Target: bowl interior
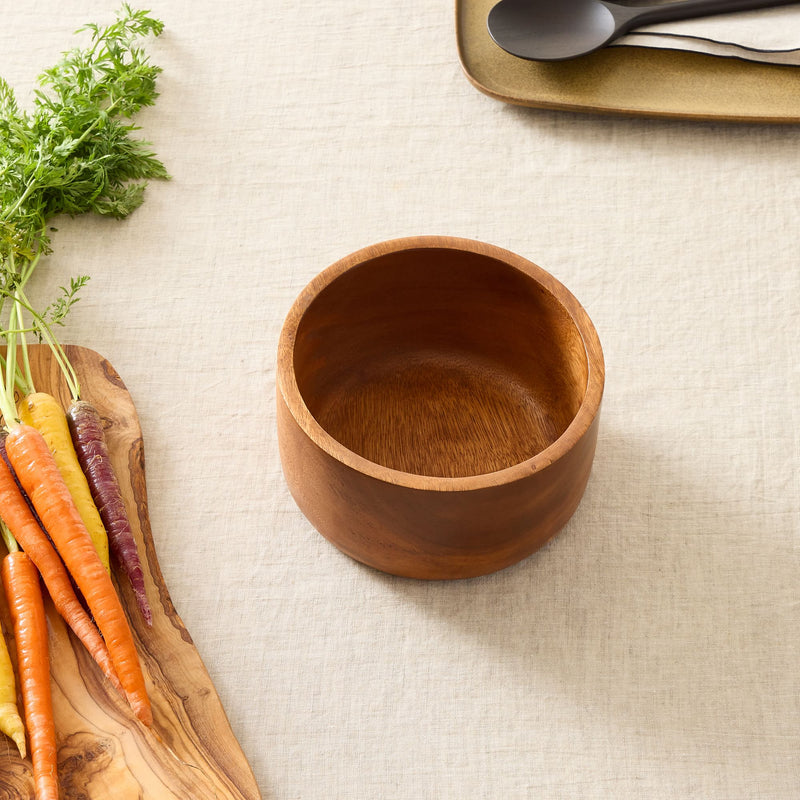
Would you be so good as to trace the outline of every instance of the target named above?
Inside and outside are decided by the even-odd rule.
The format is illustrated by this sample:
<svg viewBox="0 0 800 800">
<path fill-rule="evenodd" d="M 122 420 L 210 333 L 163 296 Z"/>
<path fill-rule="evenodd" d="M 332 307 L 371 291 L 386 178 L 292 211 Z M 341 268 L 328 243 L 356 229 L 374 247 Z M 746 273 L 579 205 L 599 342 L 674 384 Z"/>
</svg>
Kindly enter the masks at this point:
<svg viewBox="0 0 800 800">
<path fill-rule="evenodd" d="M 588 366 L 585 347 L 576 323 L 558 299 L 530 275 L 491 256 L 441 248 L 422 248 L 384 254 L 341 273 L 313 299 L 298 324 L 292 361 L 299 391 L 310 413 L 330 436 L 362 457 L 386 467 L 423 476 L 464 477 L 498 471 L 531 458 L 555 442 L 575 417 L 587 390 Z"/>
</svg>

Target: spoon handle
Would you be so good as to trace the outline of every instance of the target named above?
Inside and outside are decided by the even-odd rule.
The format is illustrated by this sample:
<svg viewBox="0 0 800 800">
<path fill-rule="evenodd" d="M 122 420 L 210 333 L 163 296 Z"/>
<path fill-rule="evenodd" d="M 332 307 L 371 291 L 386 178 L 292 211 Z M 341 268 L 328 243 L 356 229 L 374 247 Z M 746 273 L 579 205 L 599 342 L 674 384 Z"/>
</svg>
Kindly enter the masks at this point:
<svg viewBox="0 0 800 800">
<path fill-rule="evenodd" d="M 624 7 L 631 12 L 628 22 L 628 28 L 676 20 L 721 14 L 747 10 L 791 4 L 798 0 L 684 0 L 680 2 L 675 2 L 661 5 L 644 7 Z"/>
</svg>

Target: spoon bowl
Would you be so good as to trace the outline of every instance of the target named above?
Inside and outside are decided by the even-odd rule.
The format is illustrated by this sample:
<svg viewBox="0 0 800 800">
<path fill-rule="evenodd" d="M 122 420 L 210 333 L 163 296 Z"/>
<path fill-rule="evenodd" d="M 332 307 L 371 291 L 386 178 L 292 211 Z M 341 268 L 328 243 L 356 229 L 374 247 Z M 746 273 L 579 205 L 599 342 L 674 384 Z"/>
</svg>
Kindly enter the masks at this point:
<svg viewBox="0 0 800 800">
<path fill-rule="evenodd" d="M 488 19 L 490 35 L 505 50 L 520 57 L 533 60 L 555 61 L 594 51 L 609 42 L 617 35 L 617 24 L 609 8 L 597 0 L 563 0 L 557 3 L 544 2 L 540 3 L 530 0 L 503 0 L 491 10 Z"/>
<path fill-rule="evenodd" d="M 677 20 L 788 4 L 796 0 L 691 0 L 651 6 L 628 6 L 604 0 L 500 0 L 489 13 L 487 23 L 491 38 L 503 49 L 520 58 L 539 61 L 560 61 L 574 58 L 596 51 L 632 30 L 641 26 Z"/>
</svg>

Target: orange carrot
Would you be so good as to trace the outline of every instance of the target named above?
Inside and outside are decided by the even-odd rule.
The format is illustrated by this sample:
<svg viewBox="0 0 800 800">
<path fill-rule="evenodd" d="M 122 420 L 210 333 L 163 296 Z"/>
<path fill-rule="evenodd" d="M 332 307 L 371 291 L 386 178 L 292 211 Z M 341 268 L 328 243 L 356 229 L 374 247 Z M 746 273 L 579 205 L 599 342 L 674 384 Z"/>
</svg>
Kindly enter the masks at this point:
<svg viewBox="0 0 800 800">
<path fill-rule="evenodd" d="M 36 800 L 58 800 L 57 752 L 50 680 L 47 626 L 38 572 L 33 563 L 23 551 L 12 551 L 5 557 L 2 567 L 2 578 L 13 621 L 22 698 L 31 754 Z"/>
<path fill-rule="evenodd" d="M 116 688 L 122 689 L 113 666 L 106 646 L 100 634 L 78 599 L 63 563 L 34 516 L 27 502 L 23 497 L 12 474 L 4 460 L 0 458 L 0 517 L 8 527 L 15 539 L 28 555 L 41 575 L 56 609 L 99 665 L 106 676 Z"/>
<path fill-rule="evenodd" d="M 152 712 L 138 655 L 132 633 L 116 590 L 97 553 L 44 439 L 36 429 L 24 424 L 11 426 L 6 442 L 7 455 L 21 484 L 87 604 L 102 634 L 121 684 L 135 715 L 146 725 L 152 724 Z"/>
<path fill-rule="evenodd" d="M 53 396 L 44 392 L 33 392 L 24 396 L 18 403 L 18 418 L 22 422 L 38 429 L 47 443 L 56 463 L 104 566 L 109 570 L 109 547 L 108 538 L 104 525 L 94 501 L 86 476 L 82 469 L 75 451 L 65 413 L 58 400 Z"/>
</svg>

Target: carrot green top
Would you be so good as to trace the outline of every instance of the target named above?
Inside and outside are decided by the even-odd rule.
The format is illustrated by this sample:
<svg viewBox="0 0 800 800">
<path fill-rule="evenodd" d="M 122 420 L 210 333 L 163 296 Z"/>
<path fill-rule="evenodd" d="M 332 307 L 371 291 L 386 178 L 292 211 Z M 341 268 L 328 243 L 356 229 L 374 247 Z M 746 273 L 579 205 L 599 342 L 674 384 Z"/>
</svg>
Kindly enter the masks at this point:
<svg viewBox="0 0 800 800">
<path fill-rule="evenodd" d="M 39 75 L 31 111 L 21 109 L 9 84 L 0 76 L 0 332 L 11 346 L 13 336 L 25 333 L 22 310 L 30 307 L 23 290 L 42 256 L 50 252 L 51 221 L 55 216 L 89 213 L 124 218 L 142 203 L 147 180 L 170 177 L 147 143 L 133 135 L 137 128 L 132 119 L 143 107 L 152 105 L 158 96 L 155 83 L 161 69 L 151 63 L 140 43 L 146 38 L 160 35 L 164 23 L 124 3 L 111 25 L 88 24 L 78 31 L 89 39 L 88 44 L 65 52 L 59 62 Z M 50 325 L 61 324 L 87 277 L 74 278 L 57 299 L 37 315 L 38 323 L 30 327 L 41 341 Z M 2 381 L 7 395 L 10 379 Z M 11 365 L 15 377 L 20 377 L 16 365 Z"/>
</svg>

